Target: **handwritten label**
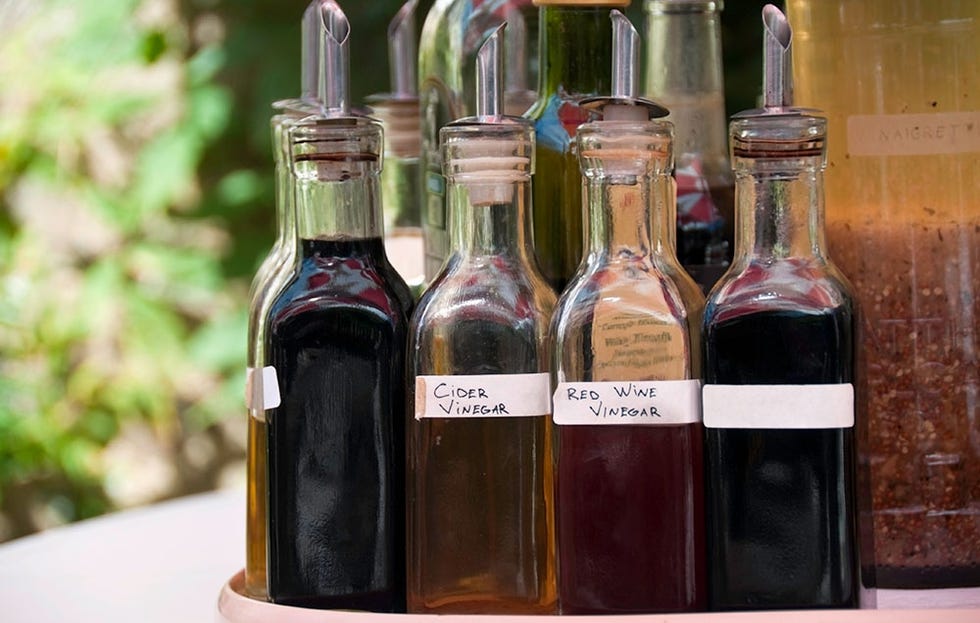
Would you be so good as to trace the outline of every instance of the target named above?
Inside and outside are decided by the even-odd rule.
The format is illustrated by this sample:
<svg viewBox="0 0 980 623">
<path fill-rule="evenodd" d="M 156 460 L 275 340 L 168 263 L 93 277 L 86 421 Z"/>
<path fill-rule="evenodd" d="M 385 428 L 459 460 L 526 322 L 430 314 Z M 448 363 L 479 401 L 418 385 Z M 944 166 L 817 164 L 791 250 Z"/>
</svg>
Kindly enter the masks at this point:
<svg viewBox="0 0 980 623">
<path fill-rule="evenodd" d="M 551 413 L 550 394 L 550 378 L 548 373 L 526 374 L 423 376 L 416 377 L 416 395 L 415 418 L 466 418 L 541 416 Z"/>
<path fill-rule="evenodd" d="M 259 369 L 248 367 L 246 371 L 245 397 L 246 407 L 252 416 L 261 419 L 265 418 L 265 410 L 276 408 L 281 405 L 281 399 L 276 370 L 272 365 Z"/>
<path fill-rule="evenodd" d="M 700 422 L 700 382 L 696 380 L 674 380 L 670 381 L 581 382 L 560 382 L 553 396 L 554 408 L 554 423 L 562 425 L 676 425 Z"/>
<path fill-rule="evenodd" d="M 703 387 L 703 414 L 705 428 L 753 429 L 820 429 L 849 428 L 854 426 L 854 392 L 852 384 L 802 385 L 724 385 L 708 384 Z"/>
<path fill-rule="evenodd" d="M 850 115 L 847 120 L 847 146 L 851 156 L 903 156 L 969 153 L 980 152 L 980 112 L 950 112 L 929 114 L 861 115 Z"/>
</svg>

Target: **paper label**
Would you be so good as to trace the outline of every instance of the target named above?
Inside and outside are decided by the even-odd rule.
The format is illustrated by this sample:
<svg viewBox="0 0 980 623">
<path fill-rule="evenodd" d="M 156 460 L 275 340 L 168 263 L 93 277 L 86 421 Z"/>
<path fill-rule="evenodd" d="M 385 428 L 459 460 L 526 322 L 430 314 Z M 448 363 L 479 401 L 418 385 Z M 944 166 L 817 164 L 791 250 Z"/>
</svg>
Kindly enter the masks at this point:
<svg viewBox="0 0 980 623">
<path fill-rule="evenodd" d="M 559 383 L 553 397 L 555 424 L 564 425 L 676 425 L 700 422 L 700 380 L 674 380 L 667 381 L 581 382 L 569 382 Z"/>
<path fill-rule="evenodd" d="M 849 116 L 847 120 L 847 145 L 849 154 L 853 156 L 904 156 L 950 154 L 980 152 L 980 112 L 949 112 L 928 114 L 860 115 Z"/>
<path fill-rule="evenodd" d="M 708 384 L 703 387 L 703 414 L 705 428 L 753 429 L 820 429 L 849 428 L 854 426 L 854 392 L 852 384 L 804 385 L 722 385 Z"/>
<path fill-rule="evenodd" d="M 267 366 L 259 370 L 248 366 L 246 370 L 245 400 L 247 409 L 255 417 L 260 416 L 264 417 L 264 410 L 280 407 L 281 400 L 276 369 L 272 366 Z"/>
<path fill-rule="evenodd" d="M 463 418 L 541 416 L 550 414 L 550 377 L 548 373 L 526 374 L 420 376 L 416 377 L 416 395 L 415 418 Z"/>
</svg>

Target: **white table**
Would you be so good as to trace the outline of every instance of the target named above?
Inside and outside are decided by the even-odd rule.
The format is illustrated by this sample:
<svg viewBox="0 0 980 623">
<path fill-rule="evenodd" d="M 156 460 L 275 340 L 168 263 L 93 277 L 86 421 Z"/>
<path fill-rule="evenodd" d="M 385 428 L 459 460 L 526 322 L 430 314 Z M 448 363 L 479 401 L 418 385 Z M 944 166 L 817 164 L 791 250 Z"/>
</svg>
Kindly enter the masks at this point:
<svg viewBox="0 0 980 623">
<path fill-rule="evenodd" d="M 4 623 L 92 622 L 189 623 L 213 621 L 219 589 L 244 563 L 245 491 L 235 490 L 191 496 L 143 508 L 120 512 L 59 528 L 0 545 L 0 620 Z"/>
</svg>

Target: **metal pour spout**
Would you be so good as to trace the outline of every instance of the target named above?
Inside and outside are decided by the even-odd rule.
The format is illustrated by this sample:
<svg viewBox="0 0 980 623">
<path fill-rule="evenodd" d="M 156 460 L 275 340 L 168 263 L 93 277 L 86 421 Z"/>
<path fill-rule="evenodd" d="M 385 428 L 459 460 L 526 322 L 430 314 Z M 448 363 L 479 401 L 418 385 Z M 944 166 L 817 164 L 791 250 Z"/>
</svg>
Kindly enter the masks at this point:
<svg viewBox="0 0 980 623">
<path fill-rule="evenodd" d="M 333 0 L 321 0 L 319 7 L 319 22 L 320 30 L 318 38 L 320 43 L 318 61 L 318 96 L 325 111 L 345 115 L 350 114 L 349 63 L 349 46 L 350 24 L 337 2 Z"/>
<path fill-rule="evenodd" d="M 419 0 L 408 0 L 402 6 L 389 24 L 388 28 L 389 48 L 388 46 L 390 78 L 392 93 L 395 97 L 409 98 L 417 96 L 418 90 L 416 76 L 417 59 L 416 26 L 416 11 Z"/>
<path fill-rule="evenodd" d="M 503 36 L 506 26 L 506 21 L 496 28 L 479 49 L 476 60 L 476 108 L 475 113 L 478 118 L 491 117 L 498 117 L 503 114 L 504 93 L 503 72 Z"/>
<path fill-rule="evenodd" d="M 792 30 L 784 14 L 776 7 L 768 3 L 762 10 L 762 19 L 764 26 L 763 89 L 763 108 L 787 108 L 793 106 L 792 41 Z"/>
<path fill-rule="evenodd" d="M 319 55 L 321 20 L 320 16 L 321 6 L 326 0 L 313 0 L 308 6 L 303 15 L 301 30 L 301 99 L 309 100 L 317 98 L 318 94 L 319 70 Z"/>
<path fill-rule="evenodd" d="M 612 61 L 611 94 L 613 98 L 632 98 L 636 96 L 637 72 L 639 65 L 640 43 L 639 34 L 628 18 L 618 10 L 611 10 L 612 30 L 612 45 L 613 57 Z"/>
</svg>

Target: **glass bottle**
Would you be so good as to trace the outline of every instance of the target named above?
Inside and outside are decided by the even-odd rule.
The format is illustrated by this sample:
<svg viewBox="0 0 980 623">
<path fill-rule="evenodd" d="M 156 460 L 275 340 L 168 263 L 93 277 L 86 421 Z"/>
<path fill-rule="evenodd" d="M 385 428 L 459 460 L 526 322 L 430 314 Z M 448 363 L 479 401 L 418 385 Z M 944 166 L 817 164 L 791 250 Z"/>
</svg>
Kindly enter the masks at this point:
<svg viewBox="0 0 980 623">
<path fill-rule="evenodd" d="M 421 176 L 419 165 L 420 141 L 420 120 L 418 90 L 416 76 L 417 54 L 415 19 L 418 0 L 407 0 L 388 26 L 389 68 L 391 79 L 391 92 L 367 97 L 372 113 L 382 122 L 385 132 L 385 164 L 381 176 L 384 205 L 384 224 L 386 252 L 396 269 L 416 295 L 420 292 L 425 281 L 424 268 L 424 251 L 420 204 L 422 197 L 420 188 Z"/>
<path fill-rule="evenodd" d="M 273 299 L 292 276 L 295 252 L 295 216 L 291 191 L 288 155 L 285 134 L 288 127 L 295 120 L 320 111 L 320 105 L 316 98 L 318 79 L 317 49 L 320 33 L 319 7 L 323 0 L 314 0 L 304 14 L 302 30 L 302 95 L 298 98 L 277 101 L 273 103 L 274 114 L 271 120 L 275 189 L 276 240 L 255 274 L 249 293 L 249 303 L 246 382 L 246 406 L 248 414 L 246 464 L 246 545 L 245 590 L 248 596 L 257 599 L 266 599 L 268 593 L 266 572 L 267 536 L 266 410 L 262 379 L 268 362 L 265 350 L 267 335 L 267 318 Z"/>
<path fill-rule="evenodd" d="M 300 606 L 392 612 L 404 610 L 404 357 L 411 293 L 387 260 L 383 246 L 380 182 L 383 131 L 377 121 L 351 115 L 346 94 L 348 24 L 338 6 L 322 14 L 327 34 L 322 52 L 327 79 L 321 93 L 324 112 L 291 125 L 288 135 L 297 227 L 295 276 L 272 303 L 266 347 L 279 400 L 268 413 L 269 597 L 273 602 Z"/>
<path fill-rule="evenodd" d="M 450 233 L 448 227 L 446 182 L 443 176 L 439 137 L 439 130 L 449 123 L 474 113 L 475 105 L 471 68 L 478 48 L 490 33 L 503 22 L 508 24 L 505 34 L 504 52 L 508 69 L 504 97 L 504 110 L 509 115 L 521 115 L 535 100 L 534 92 L 528 88 L 535 76 L 537 12 L 530 0 L 437 0 L 426 17 L 419 46 L 419 71 L 422 145 L 420 157 L 423 229 L 425 248 L 425 274 L 430 281 L 440 270 L 450 250 Z"/>
<path fill-rule="evenodd" d="M 800 103 L 824 107 L 830 123 L 827 228 L 829 249 L 855 285 L 863 316 L 858 376 L 860 407 L 866 414 L 866 442 L 858 448 L 870 471 L 870 508 L 866 523 L 875 553 L 864 560 L 873 571 L 879 607 L 912 607 L 925 597 L 913 589 L 959 589 L 940 593 L 947 605 L 980 604 L 980 334 L 977 321 L 980 316 L 980 158 L 980 2 L 932 2 L 928 0 L 788 0 L 786 9 L 795 31 L 797 93 Z"/>
<path fill-rule="evenodd" d="M 648 119 L 668 113 L 665 108 L 634 98 L 619 78 L 635 68 L 635 61 L 620 69 L 638 47 L 638 37 L 626 18 L 613 10 L 613 97 L 582 101 L 585 108 L 601 108 L 605 119 L 579 127 L 577 141 L 588 204 L 588 249 L 582 266 L 559 300 L 553 323 L 557 385 L 554 398 L 554 418 L 557 425 L 557 512 L 560 604 L 564 614 L 685 611 L 705 607 L 701 434 L 699 398 L 700 326 L 704 296 L 678 263 L 673 248 L 674 208 L 670 123 Z"/>
<path fill-rule="evenodd" d="M 557 428 L 556 514 L 559 569 L 559 598 L 562 614 L 600 614 L 704 610 L 706 602 L 702 452 L 700 409 L 700 324 L 704 300 L 699 288 L 678 264 L 673 245 L 675 215 L 670 122 L 648 119 L 666 114 L 667 110 L 638 100 L 610 98 L 603 101 L 607 120 L 623 114 L 609 107 L 628 107 L 641 114 L 639 119 L 597 121 L 580 126 L 576 137 L 588 205 L 588 246 L 583 265 L 558 301 L 552 326 L 555 366 L 554 422 Z M 614 22 L 623 16 L 614 10 Z"/>
<path fill-rule="evenodd" d="M 485 614 L 548 614 L 556 607 L 548 326 L 556 297 L 535 267 L 528 231 L 534 131 L 523 120 L 498 116 L 496 106 L 487 114 L 478 106 L 478 117 L 455 122 L 441 131 L 453 240 L 451 256 L 420 300 L 411 321 L 409 343 L 409 390 L 414 399 L 414 416 L 409 423 L 407 497 L 408 519 L 408 608 L 410 612 Z"/>
<path fill-rule="evenodd" d="M 671 112 L 669 118 L 674 124 L 678 215 L 677 228 L 677 250 L 681 263 L 706 293 L 723 274 L 730 262 L 734 243 L 734 185 L 728 155 L 721 47 L 720 14 L 723 8 L 723 0 L 647 0 L 645 4 L 648 48 L 644 94 L 667 106 Z"/>
<path fill-rule="evenodd" d="M 611 8 L 629 6 L 629 0 L 591 0 L 583 3 L 566 0 L 534 0 L 534 4 L 540 7 L 539 74 L 538 100 L 526 115 L 534 124 L 536 136 L 537 173 L 535 177 L 533 225 L 535 253 L 543 274 L 556 291 L 562 291 L 581 262 L 583 242 L 583 214 L 580 169 L 572 148 L 577 127 L 588 120 L 588 113 L 577 104 L 582 98 L 610 93 L 611 37 L 609 18 Z"/>
<path fill-rule="evenodd" d="M 826 120 L 814 111 L 791 107 L 789 56 L 790 30 L 781 13 L 769 4 L 763 12 L 766 29 L 766 109 L 737 114 L 731 125 L 738 225 L 733 265 L 708 296 L 703 326 L 705 384 L 703 391 L 706 464 L 706 515 L 708 519 L 709 606 L 716 610 L 856 607 L 858 601 L 854 445 L 854 336 L 856 312 L 848 283 L 826 255 L 823 225 L 823 170 L 825 166 Z"/>
</svg>

